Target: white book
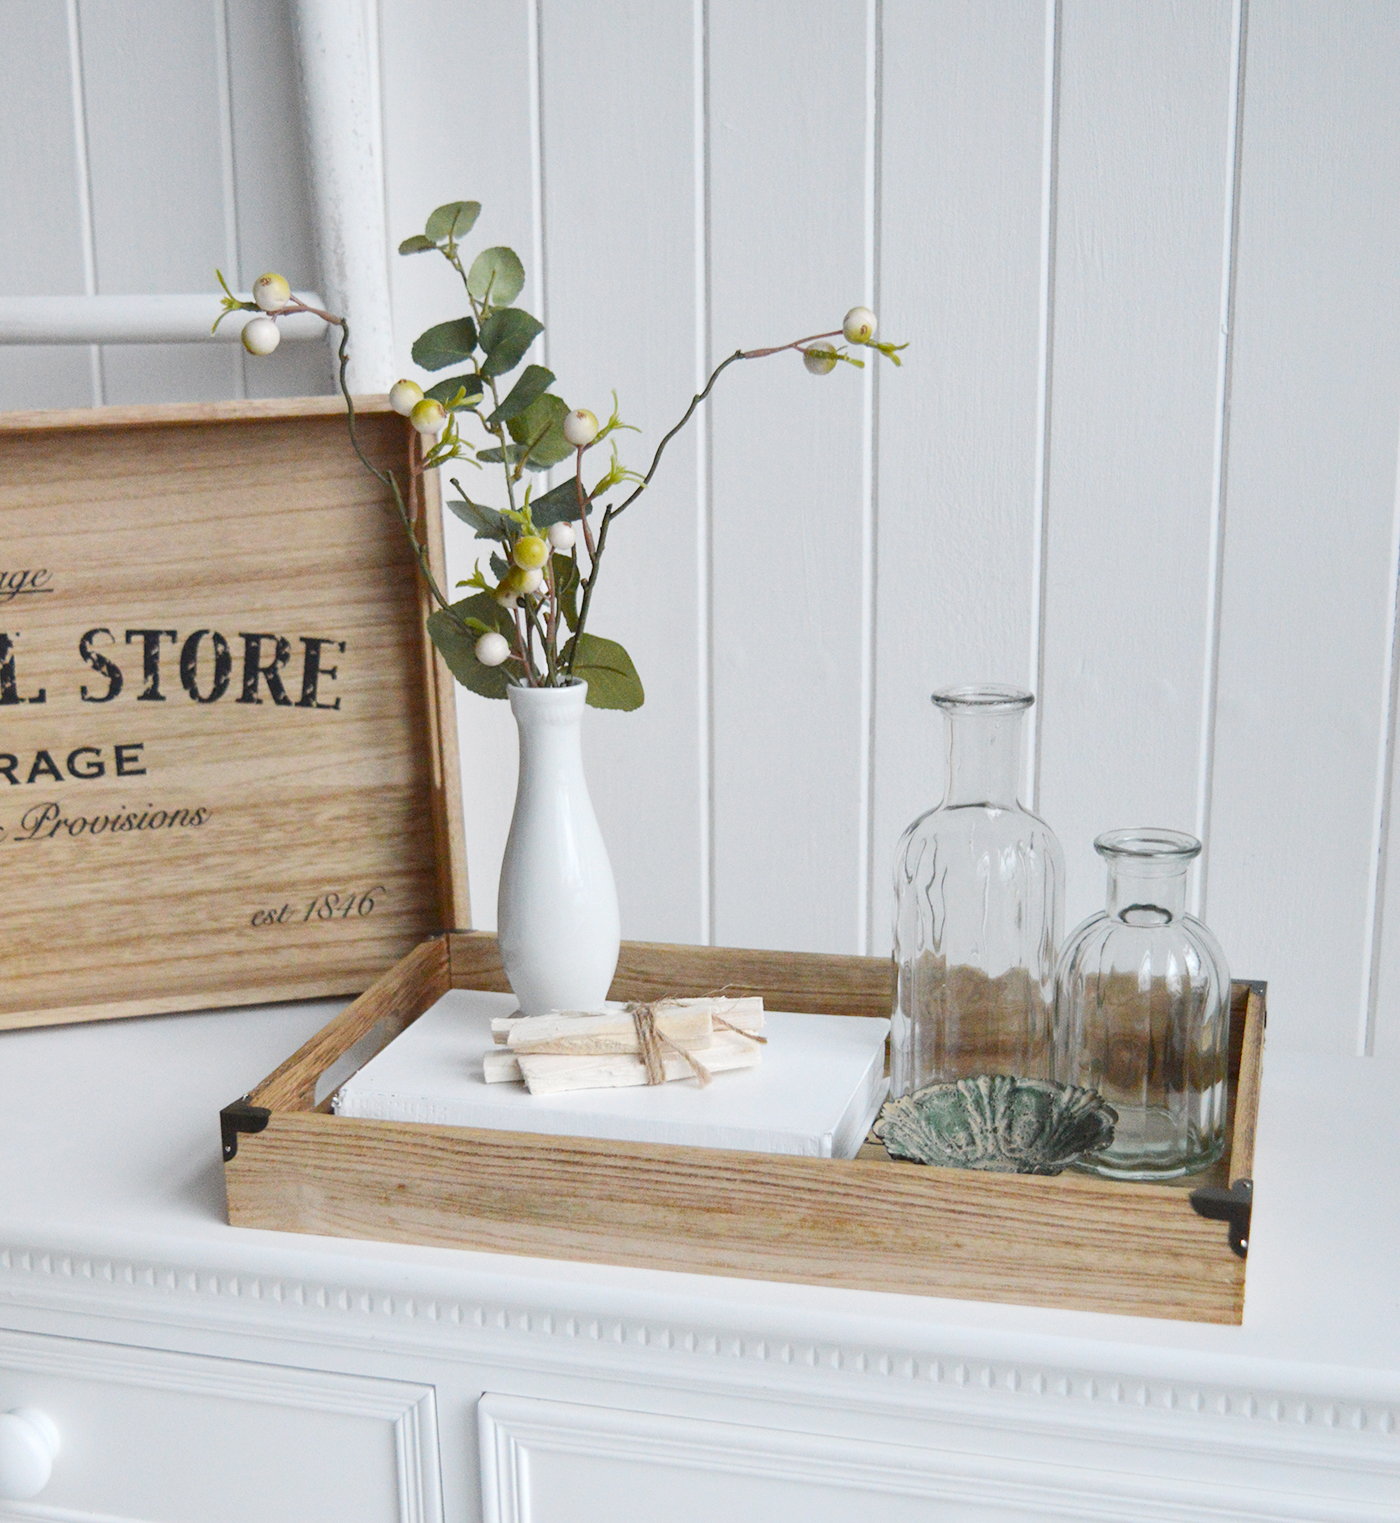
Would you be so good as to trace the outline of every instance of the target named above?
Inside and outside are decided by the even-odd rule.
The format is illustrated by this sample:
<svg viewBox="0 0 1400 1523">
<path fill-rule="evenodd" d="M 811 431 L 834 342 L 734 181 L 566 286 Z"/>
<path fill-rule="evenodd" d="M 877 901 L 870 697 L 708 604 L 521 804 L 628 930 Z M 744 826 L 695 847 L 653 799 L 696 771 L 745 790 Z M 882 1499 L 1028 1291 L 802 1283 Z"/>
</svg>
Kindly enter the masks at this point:
<svg viewBox="0 0 1400 1523">
<path fill-rule="evenodd" d="M 888 1019 L 765 1012 L 763 1034 L 768 1038 L 759 1066 L 717 1074 L 706 1088 L 682 1079 L 655 1086 L 531 1095 L 521 1084 L 484 1082 L 483 1058 L 501 1050 L 494 1042 L 490 1022 L 519 1008 L 513 996 L 453 989 L 341 1086 L 333 1101 L 334 1112 L 343 1116 L 850 1159 L 861 1146 L 888 1091 L 884 1071 Z"/>
</svg>

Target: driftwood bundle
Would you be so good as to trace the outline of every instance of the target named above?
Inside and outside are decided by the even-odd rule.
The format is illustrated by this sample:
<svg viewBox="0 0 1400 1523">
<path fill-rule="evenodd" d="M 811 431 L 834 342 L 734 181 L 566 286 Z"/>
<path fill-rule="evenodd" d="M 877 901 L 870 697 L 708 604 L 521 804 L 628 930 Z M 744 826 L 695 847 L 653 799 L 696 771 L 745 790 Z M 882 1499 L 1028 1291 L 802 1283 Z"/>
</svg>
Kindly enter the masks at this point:
<svg viewBox="0 0 1400 1523">
<path fill-rule="evenodd" d="M 492 1021 L 493 1037 L 499 1050 L 485 1054 L 482 1073 L 487 1083 L 523 1081 L 532 1094 L 553 1094 L 571 1090 L 639 1086 L 692 1077 L 703 1087 L 715 1072 L 756 1066 L 762 1057 L 763 999 L 709 996 L 632 1004 L 621 1010 L 556 1012 L 536 1017 L 513 1017 Z"/>
</svg>

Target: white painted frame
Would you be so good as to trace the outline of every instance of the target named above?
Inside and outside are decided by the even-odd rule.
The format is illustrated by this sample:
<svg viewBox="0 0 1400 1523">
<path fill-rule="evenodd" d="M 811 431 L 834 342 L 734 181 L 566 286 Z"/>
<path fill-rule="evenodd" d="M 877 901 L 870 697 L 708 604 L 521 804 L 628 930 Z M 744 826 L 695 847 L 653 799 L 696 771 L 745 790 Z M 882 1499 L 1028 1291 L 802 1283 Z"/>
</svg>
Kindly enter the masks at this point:
<svg viewBox="0 0 1400 1523">
<path fill-rule="evenodd" d="M 653 1499 L 632 1505 L 626 1482 L 639 1468 L 689 1472 L 690 1480 L 673 1491 L 669 1516 L 678 1523 L 710 1521 L 721 1511 L 736 1523 L 759 1523 L 771 1515 L 772 1489 L 757 1487 L 751 1499 L 739 1487 L 766 1480 L 783 1486 L 782 1505 L 810 1517 L 831 1491 L 838 1494 L 821 1518 L 851 1517 L 874 1508 L 876 1516 L 922 1517 L 906 1503 L 937 1504 L 937 1516 L 951 1523 L 1023 1523 L 1029 1519 L 1090 1519 L 1122 1523 L 1383 1523 L 1387 1506 L 1333 1495 L 1324 1468 L 1310 1473 L 1279 1455 L 1276 1463 L 1238 1464 L 1227 1482 L 1214 1473 L 1211 1439 L 1140 1430 L 1127 1422 L 1095 1429 L 1060 1423 L 1053 1438 L 1023 1427 L 983 1422 L 975 1435 L 958 1419 L 929 1423 L 923 1443 L 889 1442 L 851 1433 L 802 1431 L 653 1411 L 639 1411 L 488 1393 L 478 1403 L 484 1523 L 571 1523 L 568 1517 L 538 1508 L 531 1472 L 552 1461 L 566 1467 L 583 1460 L 617 1466 L 603 1497 L 584 1489 L 578 1494 L 595 1502 L 587 1516 L 641 1523 L 653 1515 Z"/>
<path fill-rule="evenodd" d="M 232 316 L 211 333 L 212 324 L 220 309 L 216 297 L 208 293 L 184 295 L 119 296 L 115 295 L 0 297 L 0 345 L 195 343 L 239 343 L 244 317 Z M 323 338 L 328 324 L 312 314 L 294 314 L 278 320 L 283 341 L 306 341 Z M 305 304 L 325 311 L 324 299 L 316 291 L 300 291 L 293 294 Z M 243 301 L 252 300 L 251 293 L 238 293 Z"/>
</svg>

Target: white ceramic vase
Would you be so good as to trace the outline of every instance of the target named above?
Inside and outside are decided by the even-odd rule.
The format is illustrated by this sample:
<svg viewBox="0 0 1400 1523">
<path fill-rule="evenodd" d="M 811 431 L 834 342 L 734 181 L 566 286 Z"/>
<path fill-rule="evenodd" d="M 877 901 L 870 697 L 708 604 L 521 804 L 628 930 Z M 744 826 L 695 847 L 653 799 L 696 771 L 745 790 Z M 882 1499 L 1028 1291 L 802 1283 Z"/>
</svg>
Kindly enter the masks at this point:
<svg viewBox="0 0 1400 1523">
<path fill-rule="evenodd" d="M 580 729 L 588 685 L 580 680 L 565 688 L 508 687 L 508 695 L 519 731 L 519 772 L 516 800 L 502 865 L 498 899 L 498 942 L 505 971 L 524 1015 L 537 1015 L 553 1009 L 588 1009 L 605 1001 L 615 971 L 620 945 L 619 909 L 612 870 L 583 775 Z"/>
</svg>

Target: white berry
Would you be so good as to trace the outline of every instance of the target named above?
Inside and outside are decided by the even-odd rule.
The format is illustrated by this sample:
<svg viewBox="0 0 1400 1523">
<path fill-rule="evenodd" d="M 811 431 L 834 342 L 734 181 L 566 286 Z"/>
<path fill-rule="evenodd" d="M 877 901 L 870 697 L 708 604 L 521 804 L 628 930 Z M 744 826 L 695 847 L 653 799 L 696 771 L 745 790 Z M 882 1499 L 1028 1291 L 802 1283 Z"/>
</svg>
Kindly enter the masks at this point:
<svg viewBox="0 0 1400 1523">
<path fill-rule="evenodd" d="M 849 343 L 863 343 L 872 338 L 876 329 L 877 321 L 875 314 L 868 307 L 856 306 L 848 312 L 843 322 L 843 334 Z"/>
<path fill-rule="evenodd" d="M 814 374 L 823 375 L 832 371 L 837 363 L 836 351 L 830 343 L 820 342 L 811 345 L 803 354 L 804 364 L 808 371 Z"/>
<path fill-rule="evenodd" d="M 253 355 L 262 356 L 269 354 L 276 349 L 280 341 L 280 332 L 276 323 L 272 318 L 260 315 L 249 320 L 242 329 L 242 341 L 246 350 Z"/>
<path fill-rule="evenodd" d="M 424 398 L 415 404 L 410 415 L 413 427 L 423 436 L 433 436 L 441 433 L 446 425 L 448 414 L 442 403 L 432 398 Z"/>
<path fill-rule="evenodd" d="M 402 416 L 410 417 L 416 404 L 423 400 L 423 391 L 417 383 L 408 379 L 400 379 L 391 388 L 389 394 L 390 406 Z"/>
<path fill-rule="evenodd" d="M 563 432 L 567 441 L 576 448 L 585 446 L 593 442 L 599 431 L 599 424 L 595 415 L 589 409 L 575 409 L 568 414 L 563 423 Z"/>
<path fill-rule="evenodd" d="M 501 664 L 508 658 L 510 651 L 509 643 L 503 635 L 495 631 L 490 631 L 480 636 L 475 645 L 475 656 L 479 663 L 485 666 L 494 667 Z"/>
<path fill-rule="evenodd" d="M 558 551 L 567 551 L 573 548 L 576 542 L 575 530 L 567 523 L 557 521 L 547 529 L 547 537 L 551 546 Z"/>
<path fill-rule="evenodd" d="M 518 585 L 519 592 L 523 594 L 532 595 L 538 592 L 543 584 L 543 571 L 537 567 L 517 568 L 514 574 L 519 578 Z"/>
<path fill-rule="evenodd" d="M 276 310 L 286 305 L 291 295 L 291 289 L 287 280 L 279 274 L 269 272 L 258 277 L 253 286 L 253 295 L 256 305 L 263 311 Z"/>
</svg>

